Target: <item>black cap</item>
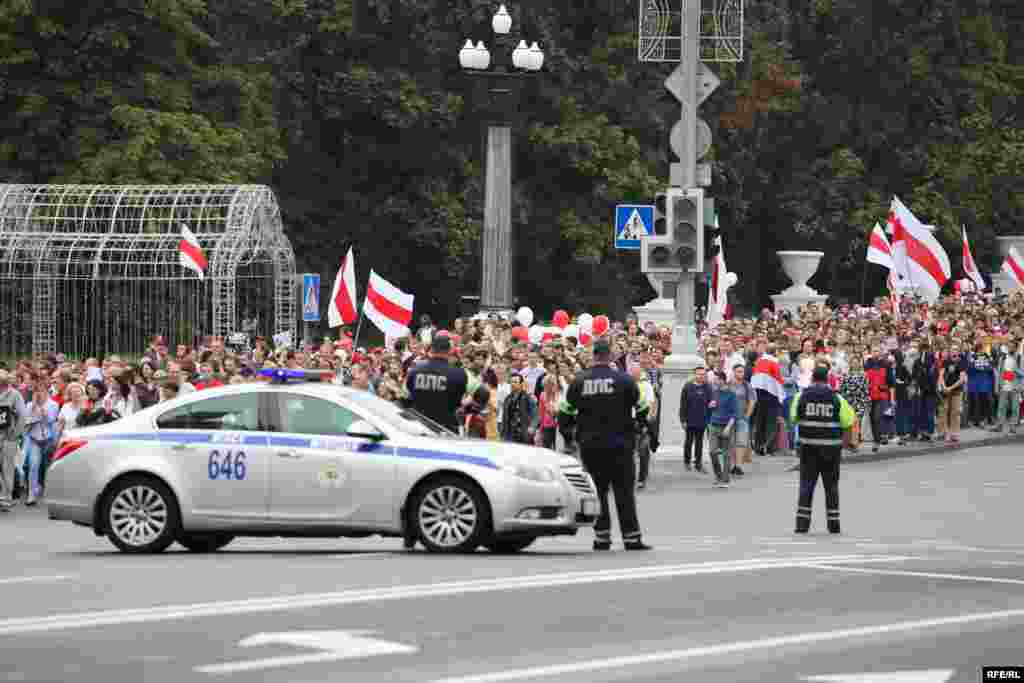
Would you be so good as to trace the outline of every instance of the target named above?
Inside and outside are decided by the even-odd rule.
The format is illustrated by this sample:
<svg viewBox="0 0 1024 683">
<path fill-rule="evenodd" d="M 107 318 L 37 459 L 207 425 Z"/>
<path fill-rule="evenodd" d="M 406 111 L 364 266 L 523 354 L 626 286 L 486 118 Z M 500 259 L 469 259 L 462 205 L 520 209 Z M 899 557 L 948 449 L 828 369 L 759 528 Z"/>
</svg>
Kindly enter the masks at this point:
<svg viewBox="0 0 1024 683">
<path fill-rule="evenodd" d="M 823 365 L 819 365 L 814 367 L 812 375 L 812 380 L 818 382 L 825 382 L 828 380 L 829 368 Z"/>
<path fill-rule="evenodd" d="M 431 342 L 431 352 L 438 353 L 448 353 L 451 349 L 451 343 L 449 337 L 446 335 L 435 335 Z"/>
<path fill-rule="evenodd" d="M 596 355 L 607 355 L 611 353 L 611 347 L 609 341 L 606 339 L 602 338 L 594 341 L 593 352 Z"/>
</svg>

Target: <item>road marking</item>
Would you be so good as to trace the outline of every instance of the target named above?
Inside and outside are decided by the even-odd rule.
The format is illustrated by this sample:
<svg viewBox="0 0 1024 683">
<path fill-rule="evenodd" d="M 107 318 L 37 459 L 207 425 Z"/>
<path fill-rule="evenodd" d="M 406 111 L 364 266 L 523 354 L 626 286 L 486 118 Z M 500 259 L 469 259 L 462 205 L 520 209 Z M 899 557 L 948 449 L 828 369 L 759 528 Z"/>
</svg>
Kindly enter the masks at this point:
<svg viewBox="0 0 1024 683">
<path fill-rule="evenodd" d="M 900 671 L 896 672 L 875 672 L 856 674 L 811 676 L 802 680 L 817 683 L 946 683 L 954 674 L 955 670 L 950 669 L 934 670 Z"/>
<path fill-rule="evenodd" d="M 906 556 L 824 555 L 798 557 L 708 562 L 677 565 L 653 565 L 591 571 L 505 577 L 455 582 L 368 588 L 329 593 L 302 594 L 201 603 L 106 610 L 0 620 L 0 635 L 157 622 L 317 608 L 395 600 L 506 591 L 690 576 L 805 567 L 825 563 L 854 563 L 895 562 L 914 559 Z"/>
<path fill-rule="evenodd" d="M 501 683 L 513 681 L 544 678 L 688 660 L 787 647 L 809 645 L 826 642 L 962 625 L 979 622 L 1024 618 L 1024 608 L 885 624 L 820 632 L 813 632 L 754 640 L 594 660 L 579 661 L 570 663 L 526 668 L 435 680 L 433 683 Z"/>
<path fill-rule="evenodd" d="M 16 577 L 0 578 L 0 584 L 12 584 L 38 582 L 50 582 L 63 581 L 74 577 L 76 575 L 46 575 L 44 576 L 34 576 Z"/>
<path fill-rule="evenodd" d="M 813 568 L 842 572 L 911 577 L 973 582 L 984 583 L 994 583 L 1016 585 L 1024 585 L 1024 579 L 1016 579 L 1001 577 L 989 577 L 968 575 L 901 570 L 868 569 L 834 566 L 830 564 L 818 564 Z"/>
<path fill-rule="evenodd" d="M 305 632 L 261 633 L 239 641 L 239 647 L 254 647 L 279 644 L 300 648 L 309 648 L 320 652 L 297 655 L 231 662 L 195 667 L 196 672 L 214 675 L 220 675 L 301 665 L 397 654 L 413 654 L 419 651 L 417 647 L 370 637 L 370 631 L 311 631 Z"/>
</svg>

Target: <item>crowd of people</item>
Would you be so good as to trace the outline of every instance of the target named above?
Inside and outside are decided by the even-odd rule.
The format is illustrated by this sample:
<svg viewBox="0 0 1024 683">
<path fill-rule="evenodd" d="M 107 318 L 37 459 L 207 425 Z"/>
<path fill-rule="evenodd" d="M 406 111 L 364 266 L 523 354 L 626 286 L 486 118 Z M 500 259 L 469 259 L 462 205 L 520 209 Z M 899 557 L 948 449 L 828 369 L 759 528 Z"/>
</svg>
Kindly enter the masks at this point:
<svg viewBox="0 0 1024 683">
<path fill-rule="evenodd" d="M 950 295 L 930 305 L 904 297 L 895 309 L 889 299 L 878 299 L 873 306 L 809 306 L 792 315 L 764 309 L 757 317 L 729 319 L 699 331 L 704 371 L 684 389 L 678 417 L 661 415 L 664 358 L 671 353 L 672 329 L 631 318 L 613 323 L 607 334 L 614 364 L 635 378 L 650 407 L 647 426 L 637 443 L 640 451 L 639 487 L 646 482 L 650 452 L 658 452 L 661 420 L 678 418 L 687 428 L 684 448 L 688 464 L 702 467 L 701 445 L 708 439 L 718 485 L 728 482 L 728 474 L 740 475 L 751 454 L 789 453 L 800 437 L 787 418 L 789 400 L 809 384 L 816 363 L 830 367 L 829 382 L 857 412 L 854 449 L 869 432 L 875 449 L 884 444 L 936 439 L 955 444 L 965 426 L 1017 432 L 1024 389 L 1024 295 L 1002 298 Z M 47 458 L 66 430 L 112 421 L 186 393 L 224 385 L 267 380 L 258 372 L 264 368 L 316 369 L 336 381 L 398 402 L 408 399 L 407 373 L 428 357 L 433 339 L 448 337 L 449 361 L 468 371 L 467 397 L 458 415 L 459 430 L 472 437 L 526 443 L 573 452 L 572 429 L 559 429 L 558 409 L 575 374 L 593 364 L 592 346 L 565 335 L 549 335 L 537 344 L 524 339 L 515 321 L 496 316 L 456 320 L 444 331 L 423 315 L 414 333 L 387 346 L 365 348 L 354 344 L 350 331 L 296 348 L 272 348 L 266 339 L 257 336 L 249 348 L 227 347 L 222 338 L 208 337 L 195 347 L 180 344 L 171 352 L 163 336 L 154 336 L 142 357 L 67 358 L 60 354 L 19 360 L 0 369 L 0 507 L 9 510 L 18 487 L 30 506 L 41 496 Z M 782 377 L 783 395 L 767 392 L 752 381 L 761 358 L 776 360 Z"/>
</svg>

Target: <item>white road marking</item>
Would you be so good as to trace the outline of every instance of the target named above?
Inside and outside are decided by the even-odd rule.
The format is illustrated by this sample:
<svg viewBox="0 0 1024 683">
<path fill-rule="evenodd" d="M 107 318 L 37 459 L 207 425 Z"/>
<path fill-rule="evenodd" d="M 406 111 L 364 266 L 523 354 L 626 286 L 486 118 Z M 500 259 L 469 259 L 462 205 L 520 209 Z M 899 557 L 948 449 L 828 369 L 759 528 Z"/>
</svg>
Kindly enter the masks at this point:
<svg viewBox="0 0 1024 683">
<path fill-rule="evenodd" d="M 811 676 L 802 680 L 814 683 L 946 683 L 954 674 L 956 670 L 948 669 L 936 669 L 932 670 L 903 671 L 893 672 L 875 672 L 854 674 Z"/>
<path fill-rule="evenodd" d="M 981 622 L 1024 618 L 1024 609 L 1016 609 L 892 623 L 819 632 L 815 632 L 698 647 L 551 665 L 440 679 L 432 683 L 493 683 L 544 678 L 688 660 L 787 647 L 807 645 L 887 634 L 901 633 Z"/>
<path fill-rule="evenodd" d="M 555 587 L 678 577 L 806 567 L 824 563 L 842 564 L 904 561 L 914 558 L 903 556 L 829 555 L 809 555 L 804 557 L 774 558 L 696 563 L 676 565 L 653 565 L 591 571 L 505 577 L 444 583 L 376 587 L 337 592 L 290 595 L 213 602 L 92 611 L 0 620 L 0 635 L 157 622 L 317 608 L 395 600 Z"/>
<path fill-rule="evenodd" d="M 1024 579 L 1017 579 L 1002 577 L 989 577 L 970 575 L 926 572 L 902 570 L 868 569 L 836 566 L 829 564 L 818 564 L 813 568 L 842 572 L 911 577 L 984 583 L 992 583 L 1016 585 L 1024 585 Z"/>
<path fill-rule="evenodd" d="M 67 580 L 72 578 L 76 575 L 42 575 L 38 576 L 10 577 L 4 578 L 0 578 L 0 585 L 37 582 L 55 582 Z"/>
<path fill-rule="evenodd" d="M 301 665 L 397 654 L 413 654 L 419 651 L 417 647 L 370 637 L 369 632 L 361 631 L 310 631 L 306 632 L 262 633 L 246 638 L 239 642 L 240 647 L 253 647 L 280 644 L 301 648 L 308 648 L 320 651 L 314 653 L 221 663 L 213 665 L 194 667 L 196 672 L 214 675 L 220 675 Z"/>
</svg>

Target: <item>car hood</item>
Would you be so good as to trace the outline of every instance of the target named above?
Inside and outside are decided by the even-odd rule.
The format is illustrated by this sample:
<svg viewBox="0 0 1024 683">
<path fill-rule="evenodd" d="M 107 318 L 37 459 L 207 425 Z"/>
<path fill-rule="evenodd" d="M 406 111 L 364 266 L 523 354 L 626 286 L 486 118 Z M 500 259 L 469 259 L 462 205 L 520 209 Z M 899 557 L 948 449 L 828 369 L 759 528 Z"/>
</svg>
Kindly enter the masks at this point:
<svg viewBox="0 0 1024 683">
<path fill-rule="evenodd" d="M 573 457 L 547 449 L 522 444 L 476 439 L 450 438 L 434 438 L 411 438 L 407 445 L 411 447 L 454 453 L 464 455 L 488 458 L 500 466 L 513 463 L 528 464 L 538 466 L 569 467 L 578 466 L 579 462 Z"/>
</svg>

